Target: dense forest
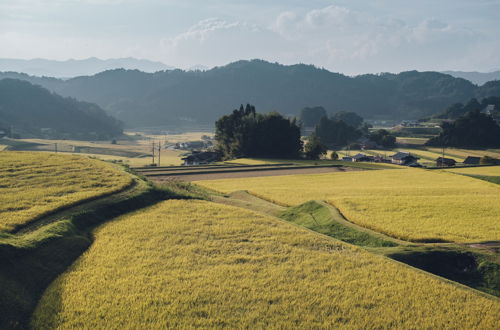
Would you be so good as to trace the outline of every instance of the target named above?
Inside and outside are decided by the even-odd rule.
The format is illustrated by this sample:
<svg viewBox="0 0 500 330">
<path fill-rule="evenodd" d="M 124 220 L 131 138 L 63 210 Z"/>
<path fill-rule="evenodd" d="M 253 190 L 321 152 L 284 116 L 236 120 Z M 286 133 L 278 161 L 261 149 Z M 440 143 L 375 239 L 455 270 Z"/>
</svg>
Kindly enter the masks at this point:
<svg viewBox="0 0 500 330">
<path fill-rule="evenodd" d="M 70 98 L 65 98 L 53 93 L 42 87 L 34 85 L 28 82 L 14 79 L 1 79 L 0 84 L 0 127 L 12 134 L 23 137 L 71 138 L 88 139 L 107 139 L 122 134 L 122 123 L 109 116 L 98 106 L 94 104 L 80 101 Z"/>
<path fill-rule="evenodd" d="M 151 126 L 189 122 L 209 125 L 229 110 L 234 104 L 247 103 L 254 104 L 264 112 L 277 111 L 285 115 L 298 115 L 304 107 L 320 105 L 330 114 L 340 111 L 353 111 L 368 119 L 415 119 L 441 112 L 450 104 L 467 101 L 473 97 L 480 99 L 491 96 L 500 96 L 500 81 L 490 82 L 480 87 L 467 80 L 436 72 L 422 72 L 412 71 L 395 74 L 370 74 L 351 77 L 303 64 L 287 66 L 258 60 L 236 62 L 206 71 L 193 71 L 171 70 L 152 73 L 121 69 L 102 72 L 93 76 L 83 76 L 66 80 L 51 78 L 42 78 L 14 73 L 0 73 L 0 77 L 12 77 L 27 80 L 45 87 L 61 95 L 96 103 L 112 115 L 124 121 L 128 127 Z"/>
</svg>

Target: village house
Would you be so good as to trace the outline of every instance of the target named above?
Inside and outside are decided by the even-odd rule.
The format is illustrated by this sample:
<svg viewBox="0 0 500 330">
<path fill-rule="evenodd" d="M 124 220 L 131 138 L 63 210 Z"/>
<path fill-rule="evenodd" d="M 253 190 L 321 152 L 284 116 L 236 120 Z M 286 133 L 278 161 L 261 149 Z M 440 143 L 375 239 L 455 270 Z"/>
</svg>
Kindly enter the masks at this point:
<svg viewBox="0 0 500 330">
<path fill-rule="evenodd" d="M 479 165 L 480 163 L 480 157 L 470 156 L 468 156 L 463 162 L 463 164 L 470 165 Z"/>
<path fill-rule="evenodd" d="M 352 157 L 352 162 L 372 162 L 374 161 L 374 157 L 373 156 L 369 156 L 361 153 L 359 153 Z"/>
<path fill-rule="evenodd" d="M 397 153 L 391 156 L 391 161 L 393 164 L 404 165 L 408 165 L 414 163 L 416 163 L 420 158 L 414 156 L 407 152 L 397 152 Z"/>
<path fill-rule="evenodd" d="M 452 167 L 456 165 L 456 161 L 454 159 L 448 158 L 447 158 L 440 157 L 436 159 L 436 166 L 441 167 Z"/>
</svg>

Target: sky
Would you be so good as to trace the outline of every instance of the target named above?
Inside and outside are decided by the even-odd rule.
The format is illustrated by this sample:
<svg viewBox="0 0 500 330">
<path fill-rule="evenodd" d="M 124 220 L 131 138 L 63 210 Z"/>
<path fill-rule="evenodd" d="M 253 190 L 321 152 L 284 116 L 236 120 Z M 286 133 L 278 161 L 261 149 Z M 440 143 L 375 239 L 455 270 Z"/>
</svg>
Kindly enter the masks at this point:
<svg viewBox="0 0 500 330">
<path fill-rule="evenodd" d="M 487 72 L 500 69 L 500 0 L 423 0 L 413 1 L 391 0 L 286 0 L 201 0 L 0 0 L 0 58 L 43 58 L 61 60 L 93 57 L 106 58 L 133 57 L 159 61 L 171 66 L 187 68 L 197 65 L 210 67 L 223 65 L 236 60 L 257 58 L 285 64 L 305 63 L 347 74 L 433 70 L 437 71 L 454 70 Z"/>
</svg>

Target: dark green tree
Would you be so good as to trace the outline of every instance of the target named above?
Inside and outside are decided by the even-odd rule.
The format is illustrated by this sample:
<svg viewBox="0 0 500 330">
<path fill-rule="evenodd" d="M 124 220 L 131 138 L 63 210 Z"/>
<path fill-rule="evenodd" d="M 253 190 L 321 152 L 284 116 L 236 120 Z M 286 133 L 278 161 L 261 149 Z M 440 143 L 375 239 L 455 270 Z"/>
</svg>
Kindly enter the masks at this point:
<svg viewBox="0 0 500 330">
<path fill-rule="evenodd" d="M 327 150 L 326 146 L 323 145 L 318 137 L 314 134 L 312 134 L 308 139 L 308 140 L 304 147 L 304 154 L 307 159 L 316 160 L 320 158 L 326 154 Z"/>
<path fill-rule="evenodd" d="M 355 112 L 339 111 L 332 116 L 332 119 L 345 122 L 347 124 L 355 128 L 359 128 L 362 124 L 364 120 L 363 118 L 356 113 Z"/>
<path fill-rule="evenodd" d="M 303 126 L 308 127 L 314 127 L 318 124 L 322 117 L 328 116 L 326 111 L 323 107 L 319 106 L 316 107 L 307 107 L 302 109 L 300 113 L 300 120 Z"/>
<path fill-rule="evenodd" d="M 376 131 L 369 134 L 369 139 L 374 142 L 386 148 L 391 148 L 395 147 L 396 141 L 396 137 L 392 135 L 388 131 L 383 129 L 380 129 Z"/>
<path fill-rule="evenodd" d="M 295 158 L 299 157 L 302 147 L 300 128 L 294 119 L 290 120 L 275 112 L 267 114 L 257 114 L 254 106 L 248 105 L 245 107 L 241 106 L 240 109 L 234 110 L 230 115 L 226 115 L 221 118 L 215 123 L 216 129 L 215 138 L 218 148 L 226 158 L 243 157 L 263 157 L 286 158 Z"/>
<path fill-rule="evenodd" d="M 315 131 L 315 135 L 319 137 L 323 144 L 329 147 L 336 148 L 343 147 L 355 141 L 362 136 L 362 133 L 357 129 L 349 125 L 341 120 L 330 119 L 323 117 L 320 122 L 316 127 Z"/>
<path fill-rule="evenodd" d="M 466 148 L 475 148 L 500 147 L 500 127 L 491 116 L 482 113 L 478 110 L 470 112 L 451 123 L 445 122 L 441 125 L 442 129 L 440 135 L 429 140 L 426 144 L 433 146 L 444 146 Z"/>
</svg>

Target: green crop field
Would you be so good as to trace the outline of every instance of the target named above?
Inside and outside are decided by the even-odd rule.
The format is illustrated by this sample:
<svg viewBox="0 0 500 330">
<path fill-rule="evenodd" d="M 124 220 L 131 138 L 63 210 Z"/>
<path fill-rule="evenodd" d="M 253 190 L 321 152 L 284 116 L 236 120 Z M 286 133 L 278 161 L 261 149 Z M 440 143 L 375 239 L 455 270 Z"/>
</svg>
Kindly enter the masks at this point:
<svg viewBox="0 0 500 330">
<path fill-rule="evenodd" d="M 110 164 L 80 156 L 63 155 L 37 152 L 15 152 L 3 151 L 0 155 L 0 231 L 8 231 L 33 219 L 57 208 L 73 204 L 79 201 L 100 196 L 109 193 L 120 190 L 131 183 L 132 177 L 128 174 Z"/>
<path fill-rule="evenodd" d="M 498 312 L 500 304 L 497 300 L 484 297 L 474 292 L 349 245 L 316 234 L 277 219 L 237 208 L 201 201 L 171 201 L 161 203 L 146 210 L 122 217 L 99 228 L 95 233 L 95 242 L 71 268 L 49 286 L 39 304 L 31 321 L 34 329 L 105 328 L 289 328 L 430 328 L 493 329 L 499 327 Z"/>
<path fill-rule="evenodd" d="M 197 182 L 199 185 L 226 193 L 242 190 L 247 190 L 256 195 L 283 205 L 294 206 L 312 200 L 324 200 L 336 206 L 347 219 L 357 224 L 403 240 L 422 241 L 476 242 L 496 240 L 500 237 L 500 228 L 497 223 L 500 212 L 500 186 L 464 176 L 445 172 L 406 168 L 397 170 L 366 171 L 258 178 L 230 179 Z"/>
</svg>

